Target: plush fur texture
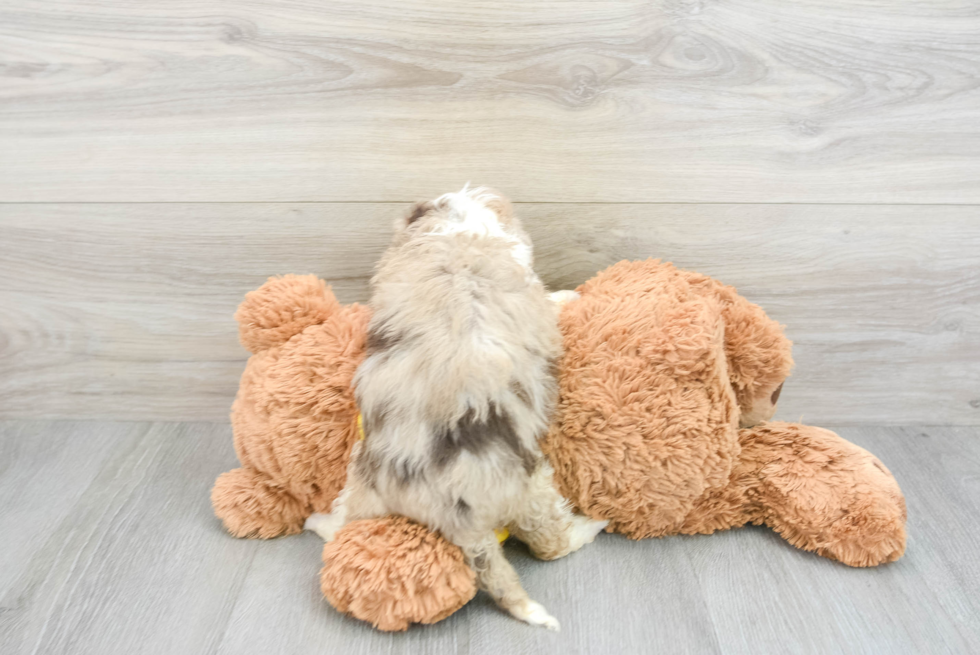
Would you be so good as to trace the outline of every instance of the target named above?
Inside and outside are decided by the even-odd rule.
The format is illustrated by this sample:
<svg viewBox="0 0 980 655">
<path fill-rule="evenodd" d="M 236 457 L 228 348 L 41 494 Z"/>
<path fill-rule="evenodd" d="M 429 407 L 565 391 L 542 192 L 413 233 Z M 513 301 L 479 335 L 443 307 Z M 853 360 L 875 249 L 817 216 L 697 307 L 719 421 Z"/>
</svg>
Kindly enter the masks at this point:
<svg viewBox="0 0 980 655">
<path fill-rule="evenodd" d="M 780 422 L 772 422 L 740 431 L 739 440 L 741 452 L 729 486 L 720 494 L 704 503 L 705 515 L 725 516 L 728 528 L 748 523 L 768 525 L 795 546 L 855 567 L 867 567 L 897 560 L 904 552 L 906 540 L 906 505 L 900 488 L 889 470 L 874 455 L 825 429 Z M 709 532 L 709 524 L 696 520 L 697 532 Z M 729 504 L 716 503 L 726 496 Z"/>
<path fill-rule="evenodd" d="M 242 343 L 254 353 L 244 371 L 231 415 L 236 451 L 242 467 L 220 475 L 212 491 L 212 505 L 228 531 L 235 536 L 268 538 L 301 532 L 305 518 L 313 512 L 327 512 L 343 486 L 351 449 L 357 438 L 356 407 L 352 382 L 356 369 L 364 357 L 369 310 L 361 305 L 342 306 L 317 277 L 288 275 L 271 279 L 259 289 L 248 294 L 236 313 Z"/>
<path fill-rule="evenodd" d="M 580 288 L 581 298 L 568 304 L 560 317 L 566 351 L 561 364 L 559 412 L 543 447 L 554 465 L 560 491 L 587 515 L 611 520 L 610 529 L 638 538 L 675 533 L 699 499 L 726 484 L 737 453 L 738 404 L 728 378 L 724 344 L 725 326 L 717 299 L 698 293 L 674 268 L 651 262 L 625 262 L 608 269 Z"/>
<path fill-rule="evenodd" d="M 750 523 L 770 525 L 791 544 L 853 566 L 872 566 L 897 559 L 905 550 L 905 503 L 897 483 L 879 459 L 829 431 L 804 425 L 770 422 L 779 390 L 791 366 L 790 345 L 779 326 L 727 286 L 659 261 L 619 263 L 579 288 L 582 298 L 568 302 L 559 317 L 566 350 L 559 369 L 559 410 L 542 445 L 555 469 L 555 484 L 584 514 L 612 521 L 609 529 L 634 538 L 675 534 L 705 534 Z M 326 510 L 342 486 L 355 437 L 356 410 L 350 385 L 365 348 L 369 310 L 358 306 L 342 307 L 314 276 L 277 278 L 247 297 L 239 312 L 243 342 L 258 348 L 247 366 L 232 414 L 236 444 L 243 467 L 220 476 L 212 496 L 216 513 L 234 535 L 267 537 L 299 531 L 305 515 Z M 341 610 L 386 629 L 403 629 L 407 623 L 436 620 L 454 611 L 468 592 L 437 573 L 428 586 L 414 584 L 430 561 L 444 562 L 454 547 L 436 534 L 420 541 L 367 537 L 392 518 L 346 525 L 325 549 L 324 590 Z M 377 585 L 382 576 L 389 580 L 389 597 Z"/>
<path fill-rule="evenodd" d="M 675 533 L 689 523 L 688 516 L 704 500 L 727 485 L 739 454 L 737 427 L 747 412 L 754 423 L 770 418 L 777 408 L 772 398 L 791 369 L 790 344 L 779 326 L 756 307 L 710 277 L 679 270 L 657 260 L 617 263 L 580 287 L 581 299 L 568 304 L 560 316 L 565 348 L 560 377 L 560 408 L 544 447 L 553 462 L 562 493 L 588 515 L 611 520 L 611 529 L 636 539 Z"/>
<path fill-rule="evenodd" d="M 476 593 L 475 573 L 466 563 L 461 550 L 421 525 L 403 517 L 388 517 L 383 519 L 354 521 L 346 525 L 323 550 L 324 565 L 321 571 L 321 588 L 328 601 L 340 611 L 368 619 L 376 628 L 387 631 L 406 630 L 411 623 L 434 623 L 451 614 L 468 602 Z"/>
</svg>

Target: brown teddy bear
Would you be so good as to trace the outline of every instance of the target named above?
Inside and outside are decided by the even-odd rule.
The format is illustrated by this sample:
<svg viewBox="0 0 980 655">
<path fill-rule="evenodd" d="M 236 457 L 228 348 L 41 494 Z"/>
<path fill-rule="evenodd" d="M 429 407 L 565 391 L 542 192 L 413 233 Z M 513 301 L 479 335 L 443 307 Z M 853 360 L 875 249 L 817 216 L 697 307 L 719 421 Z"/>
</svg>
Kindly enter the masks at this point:
<svg viewBox="0 0 980 655">
<path fill-rule="evenodd" d="M 650 260 L 617 263 L 577 289 L 580 297 L 564 305 L 560 320 L 564 338 L 558 411 L 542 447 L 554 466 L 556 486 L 583 514 L 610 521 L 609 530 L 635 539 L 673 534 L 705 534 L 750 523 L 769 525 L 793 545 L 854 566 L 871 566 L 899 559 L 905 548 L 905 502 L 895 479 L 876 457 L 825 429 L 769 421 L 791 366 L 790 345 L 778 324 L 727 286 L 705 276 L 676 269 L 671 264 Z M 242 467 L 220 475 L 211 494 L 215 512 L 234 536 L 267 538 L 300 532 L 308 514 L 327 511 L 344 484 L 351 449 L 360 434 L 351 380 L 364 355 L 369 309 L 359 305 L 341 306 L 323 282 L 312 276 L 283 276 L 248 294 L 237 312 L 242 344 L 252 352 L 232 412 L 235 445 Z M 462 607 L 476 592 L 474 577 L 458 548 L 407 518 L 392 517 L 348 523 L 324 549 L 321 587 L 334 607 L 386 630 L 403 630 L 411 623 L 434 623 Z"/>
</svg>

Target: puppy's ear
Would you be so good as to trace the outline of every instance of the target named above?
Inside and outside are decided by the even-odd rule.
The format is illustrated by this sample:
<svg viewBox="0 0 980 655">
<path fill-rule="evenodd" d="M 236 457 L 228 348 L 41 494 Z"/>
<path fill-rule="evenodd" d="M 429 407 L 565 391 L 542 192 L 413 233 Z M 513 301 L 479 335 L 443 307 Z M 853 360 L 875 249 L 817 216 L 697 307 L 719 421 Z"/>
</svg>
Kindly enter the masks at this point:
<svg viewBox="0 0 980 655">
<path fill-rule="evenodd" d="M 484 197 L 486 206 L 494 212 L 502 222 L 507 222 L 513 219 L 513 208 L 509 199 L 492 189 L 487 189 Z"/>
<path fill-rule="evenodd" d="M 418 202 L 414 204 L 409 214 L 405 217 L 401 223 L 402 228 L 411 228 L 415 223 L 429 212 L 434 209 L 434 205 L 428 201 L 423 202 Z"/>
</svg>

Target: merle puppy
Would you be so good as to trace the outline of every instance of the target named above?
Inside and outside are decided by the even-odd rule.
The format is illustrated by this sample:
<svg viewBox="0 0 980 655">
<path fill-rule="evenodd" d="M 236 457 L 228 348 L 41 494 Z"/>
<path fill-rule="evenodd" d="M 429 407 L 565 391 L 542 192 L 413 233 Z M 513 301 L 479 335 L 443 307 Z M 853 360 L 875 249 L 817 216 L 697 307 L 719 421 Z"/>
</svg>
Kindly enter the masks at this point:
<svg viewBox="0 0 980 655">
<path fill-rule="evenodd" d="M 396 233 L 373 278 L 367 357 L 354 377 L 366 438 L 355 447 L 346 485 L 329 515 L 313 514 L 306 525 L 327 540 L 347 521 L 397 514 L 419 521 L 461 547 L 480 584 L 502 608 L 525 622 L 558 630 L 558 621 L 527 595 L 493 531 L 505 526 L 543 560 L 561 557 L 592 541 L 606 523 L 573 514 L 552 483 L 553 471 L 537 444 L 547 429 L 556 398 L 555 366 L 561 347 L 557 307 L 532 269 L 532 246 L 507 200 L 487 189 L 465 189 L 416 206 L 411 215 L 396 224 Z"/>
</svg>

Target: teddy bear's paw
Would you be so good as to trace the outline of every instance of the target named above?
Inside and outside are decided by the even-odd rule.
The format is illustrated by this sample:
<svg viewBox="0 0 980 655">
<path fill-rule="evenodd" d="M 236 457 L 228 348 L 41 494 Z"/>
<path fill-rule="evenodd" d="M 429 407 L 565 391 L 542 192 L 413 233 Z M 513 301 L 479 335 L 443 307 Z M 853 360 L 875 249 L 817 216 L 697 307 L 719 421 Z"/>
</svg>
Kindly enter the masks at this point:
<svg viewBox="0 0 980 655">
<path fill-rule="evenodd" d="M 304 530 L 312 531 L 317 534 L 327 543 L 331 542 L 335 537 L 337 532 L 345 523 L 344 518 L 341 513 L 335 512 L 331 514 L 317 513 L 311 514 L 306 520 L 304 524 Z"/>
<path fill-rule="evenodd" d="M 556 618 L 550 615 L 546 609 L 539 603 L 529 600 L 521 604 L 515 606 L 510 609 L 510 613 L 516 618 L 529 624 L 535 626 L 540 626 L 556 632 L 560 630 L 560 624 Z"/>
<path fill-rule="evenodd" d="M 306 505 L 265 474 L 251 468 L 243 467 L 230 470 L 218 477 L 212 490 L 212 503 L 215 513 L 222 521 L 227 530 L 234 536 L 266 539 L 300 532 L 304 516 L 308 510 Z"/>
<path fill-rule="evenodd" d="M 845 440 L 830 430 L 797 424 L 772 422 L 739 433 L 744 452 L 753 451 L 763 454 L 759 490 L 767 524 L 795 546 L 856 567 L 874 566 L 896 560 L 903 555 L 906 543 L 906 504 L 898 483 L 881 461 L 869 452 Z"/>
<path fill-rule="evenodd" d="M 468 566 L 460 548 L 422 525 L 403 517 L 390 516 L 382 519 L 357 520 L 347 523 L 337 534 L 335 540 L 323 546 L 323 567 L 320 578 L 321 588 L 328 601 L 337 609 L 369 623 L 384 631 L 403 631 L 413 623 L 432 624 L 446 618 L 472 599 L 477 590 L 475 572 Z"/>
</svg>

